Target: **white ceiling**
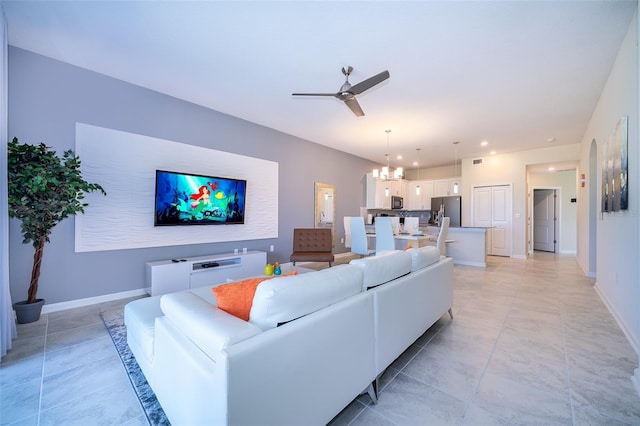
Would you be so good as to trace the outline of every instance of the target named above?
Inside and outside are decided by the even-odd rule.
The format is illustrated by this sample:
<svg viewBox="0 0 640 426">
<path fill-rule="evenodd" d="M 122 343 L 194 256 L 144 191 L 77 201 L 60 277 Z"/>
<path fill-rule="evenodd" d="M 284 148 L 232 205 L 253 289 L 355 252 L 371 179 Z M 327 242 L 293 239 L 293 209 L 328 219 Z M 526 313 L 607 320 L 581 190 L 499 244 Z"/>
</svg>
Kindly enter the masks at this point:
<svg viewBox="0 0 640 426">
<path fill-rule="evenodd" d="M 500 153 L 580 142 L 638 3 L 634 1 L 299 1 L 1 1 L 9 26 L 9 44 L 167 94 L 383 164 L 387 147 L 386 129 L 392 129 L 389 139 L 392 166 L 410 167 L 418 157 L 421 167 L 449 165 L 456 158 L 486 156 L 492 149 Z M 391 78 L 356 97 L 366 116 L 357 118 L 344 103 L 334 98 L 304 98 L 290 96 L 294 92 L 337 92 L 344 80 L 340 67 L 347 65 L 355 67 L 350 80 L 353 85 L 386 69 Z M 479 145 L 484 139 L 490 143 L 486 148 Z M 455 152 L 453 141 L 460 141 Z"/>
</svg>

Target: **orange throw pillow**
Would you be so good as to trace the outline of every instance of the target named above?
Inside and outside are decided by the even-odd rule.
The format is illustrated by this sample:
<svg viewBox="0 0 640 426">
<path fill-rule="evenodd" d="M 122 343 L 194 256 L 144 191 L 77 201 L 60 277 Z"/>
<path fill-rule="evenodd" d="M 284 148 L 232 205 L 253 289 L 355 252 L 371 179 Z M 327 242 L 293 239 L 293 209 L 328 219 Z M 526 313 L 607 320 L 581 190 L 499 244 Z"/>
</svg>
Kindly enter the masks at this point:
<svg viewBox="0 0 640 426">
<path fill-rule="evenodd" d="M 413 248 L 413 246 L 411 245 L 407 245 L 404 249 L 404 250 L 408 250 Z"/>
<path fill-rule="evenodd" d="M 211 289 L 216 298 L 218 307 L 228 313 L 248 322 L 253 300 L 257 286 L 264 281 L 278 276 L 269 277 L 249 278 L 241 281 L 223 284 Z M 281 276 L 297 275 L 295 270 L 290 273 Z"/>
</svg>

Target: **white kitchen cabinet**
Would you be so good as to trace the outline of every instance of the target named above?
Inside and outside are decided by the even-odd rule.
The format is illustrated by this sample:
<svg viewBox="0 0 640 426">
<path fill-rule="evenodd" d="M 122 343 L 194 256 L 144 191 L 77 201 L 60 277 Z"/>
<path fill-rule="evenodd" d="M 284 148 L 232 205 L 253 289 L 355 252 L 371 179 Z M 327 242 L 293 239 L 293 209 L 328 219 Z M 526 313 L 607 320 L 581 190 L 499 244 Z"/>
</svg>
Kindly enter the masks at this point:
<svg viewBox="0 0 640 426">
<path fill-rule="evenodd" d="M 454 185 L 456 182 L 460 185 L 460 177 L 453 177 L 455 178 L 443 179 L 433 181 L 434 188 L 433 193 L 433 197 L 447 196 L 456 195 L 454 191 Z"/>
<path fill-rule="evenodd" d="M 407 187 L 407 193 L 405 199 L 405 207 L 409 210 L 429 210 L 431 206 L 431 197 L 434 196 L 433 181 L 425 180 L 417 180 L 415 181 L 409 181 Z M 416 188 L 419 184 L 420 188 L 420 194 L 416 194 Z"/>
<path fill-rule="evenodd" d="M 387 186 L 385 182 L 377 180 L 375 183 L 376 187 L 376 192 L 375 190 L 376 198 L 375 204 L 376 208 L 385 209 L 390 209 L 390 196 L 387 195 L 385 190 Z"/>
<path fill-rule="evenodd" d="M 392 181 L 380 182 L 381 186 L 389 189 L 389 196 L 396 196 L 405 197 L 407 185 L 407 181 L 401 180 L 390 180 Z"/>
</svg>

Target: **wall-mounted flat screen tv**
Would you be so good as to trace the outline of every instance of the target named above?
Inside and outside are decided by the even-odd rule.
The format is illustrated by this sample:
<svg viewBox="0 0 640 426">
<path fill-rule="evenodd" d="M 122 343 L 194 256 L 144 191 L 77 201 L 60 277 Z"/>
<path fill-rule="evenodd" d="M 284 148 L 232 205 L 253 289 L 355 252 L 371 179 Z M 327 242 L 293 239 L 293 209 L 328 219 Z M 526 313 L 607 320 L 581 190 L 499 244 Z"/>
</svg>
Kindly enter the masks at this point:
<svg viewBox="0 0 640 426">
<path fill-rule="evenodd" d="M 243 224 L 245 216 L 246 194 L 246 180 L 184 173 L 160 170 L 156 170 L 155 203 L 155 226 L 189 225 L 228 224 Z"/>
</svg>

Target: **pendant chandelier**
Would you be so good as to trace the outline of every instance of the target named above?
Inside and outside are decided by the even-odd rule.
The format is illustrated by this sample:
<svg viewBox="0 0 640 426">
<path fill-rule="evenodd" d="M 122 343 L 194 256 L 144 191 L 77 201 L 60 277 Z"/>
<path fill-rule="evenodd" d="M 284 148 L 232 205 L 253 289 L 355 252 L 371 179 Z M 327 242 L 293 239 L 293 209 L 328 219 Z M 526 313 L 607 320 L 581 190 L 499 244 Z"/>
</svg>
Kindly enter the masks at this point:
<svg viewBox="0 0 640 426">
<path fill-rule="evenodd" d="M 381 168 L 381 170 L 373 169 L 372 174 L 375 179 L 380 179 L 383 181 L 394 180 L 403 178 L 403 167 L 398 167 L 392 171 L 390 167 L 389 141 L 389 135 L 391 132 L 391 130 L 384 130 L 387 134 L 387 153 L 385 154 L 387 165 Z"/>
</svg>

